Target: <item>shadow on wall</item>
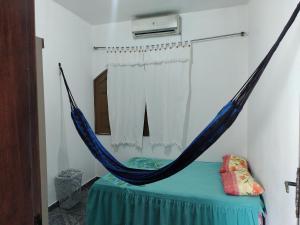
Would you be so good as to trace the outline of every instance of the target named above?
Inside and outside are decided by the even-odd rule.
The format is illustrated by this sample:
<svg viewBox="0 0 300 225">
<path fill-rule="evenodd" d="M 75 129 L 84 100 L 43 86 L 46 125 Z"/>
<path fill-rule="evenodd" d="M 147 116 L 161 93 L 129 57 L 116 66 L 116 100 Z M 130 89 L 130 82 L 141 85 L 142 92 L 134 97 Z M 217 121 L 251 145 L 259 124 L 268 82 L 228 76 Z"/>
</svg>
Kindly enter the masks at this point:
<svg viewBox="0 0 300 225">
<path fill-rule="evenodd" d="M 293 79 L 293 74 L 292 72 L 296 63 L 297 57 L 299 53 L 300 49 L 299 36 L 300 38 L 300 24 L 295 22 L 293 32 L 291 38 L 291 32 L 287 34 L 285 39 L 279 47 L 277 53 L 275 53 L 270 63 L 258 84 L 256 89 L 261 88 L 263 89 L 263 94 L 261 102 L 264 104 L 259 105 L 260 109 L 256 118 L 259 118 L 258 124 L 262 124 L 266 123 L 266 119 L 270 119 L 270 116 L 267 117 L 263 115 L 271 115 L 276 109 L 284 91 L 291 79 Z M 267 71 L 271 68 L 272 70 L 276 69 L 276 73 L 271 73 L 269 77 Z M 254 94 L 251 98 L 256 98 L 254 88 Z M 263 85 L 260 87 L 258 86 Z M 276 66 L 276 68 L 273 67 Z"/>
<path fill-rule="evenodd" d="M 65 114 L 64 109 L 64 99 L 62 91 L 62 82 L 60 79 L 60 107 L 61 111 L 60 132 L 60 142 L 58 154 L 58 172 L 59 172 L 67 168 L 70 168 L 69 155 L 68 156 L 67 146 L 66 127 L 66 122 L 64 119 Z"/>
</svg>

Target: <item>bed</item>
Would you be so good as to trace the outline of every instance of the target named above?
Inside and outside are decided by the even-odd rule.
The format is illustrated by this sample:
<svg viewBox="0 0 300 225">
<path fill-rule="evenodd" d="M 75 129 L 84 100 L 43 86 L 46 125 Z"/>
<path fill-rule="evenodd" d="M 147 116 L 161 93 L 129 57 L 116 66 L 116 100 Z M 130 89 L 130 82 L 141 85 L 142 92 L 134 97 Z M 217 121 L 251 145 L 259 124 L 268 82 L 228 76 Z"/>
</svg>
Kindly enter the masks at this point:
<svg viewBox="0 0 300 225">
<path fill-rule="evenodd" d="M 257 225 L 262 224 L 262 220 L 264 213 L 264 205 L 261 197 L 245 197 L 229 196 L 224 194 L 219 171 L 221 163 L 202 162 L 196 161 L 182 171 L 171 177 L 155 183 L 142 186 L 133 186 L 122 181 L 109 174 L 96 181 L 90 189 L 87 206 L 87 225 Z M 133 158 L 125 163 L 130 167 L 150 169 L 156 169 L 170 162 L 169 160 L 142 158 Z"/>
</svg>

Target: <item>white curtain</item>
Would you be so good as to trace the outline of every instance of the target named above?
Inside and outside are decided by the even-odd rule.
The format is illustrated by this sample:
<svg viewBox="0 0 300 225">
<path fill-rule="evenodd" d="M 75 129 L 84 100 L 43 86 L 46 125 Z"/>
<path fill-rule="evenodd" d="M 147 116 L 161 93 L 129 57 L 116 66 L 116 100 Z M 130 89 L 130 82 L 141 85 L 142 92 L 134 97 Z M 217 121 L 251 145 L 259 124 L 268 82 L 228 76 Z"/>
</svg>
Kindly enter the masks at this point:
<svg viewBox="0 0 300 225">
<path fill-rule="evenodd" d="M 184 128 L 186 116 L 187 105 L 189 94 L 190 68 L 190 56 L 191 54 L 190 47 L 179 47 L 158 51 L 153 51 L 145 53 L 144 58 L 145 68 L 145 75 L 146 104 L 150 136 L 150 141 L 152 145 L 177 146 L 182 149 L 184 133 Z"/>
<path fill-rule="evenodd" d="M 145 106 L 147 109 L 148 120 L 150 135 L 150 141 L 152 145 L 156 145 L 171 146 L 175 145 L 182 148 L 184 127 L 189 94 L 190 66 L 190 61 L 191 49 L 187 46 L 176 47 L 157 50 L 137 51 L 125 51 L 117 52 L 113 51 L 108 54 L 108 98 L 109 116 L 112 140 L 112 145 L 129 144 L 142 148 L 142 141 Z"/>
<path fill-rule="evenodd" d="M 119 53 L 108 53 L 108 64 L 107 87 L 109 117 L 111 132 L 111 136 L 112 144 L 116 146 L 123 144 L 133 145 L 140 148 L 142 147 L 143 127 L 144 122 L 145 102 L 144 75 L 143 54 L 138 52 L 123 52 Z"/>
</svg>

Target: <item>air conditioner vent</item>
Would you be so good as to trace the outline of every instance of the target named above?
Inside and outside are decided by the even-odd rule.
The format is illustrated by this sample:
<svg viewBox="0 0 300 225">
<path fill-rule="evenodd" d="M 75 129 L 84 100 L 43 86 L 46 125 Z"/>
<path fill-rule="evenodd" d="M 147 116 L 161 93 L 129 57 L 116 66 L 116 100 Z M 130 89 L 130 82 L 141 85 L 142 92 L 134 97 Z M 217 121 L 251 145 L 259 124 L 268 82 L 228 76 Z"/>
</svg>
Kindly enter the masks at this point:
<svg viewBox="0 0 300 225">
<path fill-rule="evenodd" d="M 148 18 L 136 20 L 132 21 L 132 31 L 134 38 L 141 38 L 154 37 L 172 35 L 177 35 L 181 34 L 181 19 L 179 15 L 168 15 L 170 16 L 165 16 Z"/>
</svg>

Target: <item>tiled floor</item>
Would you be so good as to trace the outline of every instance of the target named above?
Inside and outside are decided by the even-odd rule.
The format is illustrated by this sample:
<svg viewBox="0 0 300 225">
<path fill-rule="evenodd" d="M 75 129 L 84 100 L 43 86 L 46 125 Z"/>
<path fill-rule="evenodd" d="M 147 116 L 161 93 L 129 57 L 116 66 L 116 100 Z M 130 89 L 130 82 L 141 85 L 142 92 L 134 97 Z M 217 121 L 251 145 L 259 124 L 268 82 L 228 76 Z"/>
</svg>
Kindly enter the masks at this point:
<svg viewBox="0 0 300 225">
<path fill-rule="evenodd" d="M 53 210 L 49 212 L 49 225 L 85 225 L 85 211 L 87 199 L 88 191 L 89 190 L 85 189 L 83 190 L 82 191 L 82 201 L 77 205 L 73 208 L 69 210 L 62 209 L 60 208 L 56 208 Z"/>
</svg>

